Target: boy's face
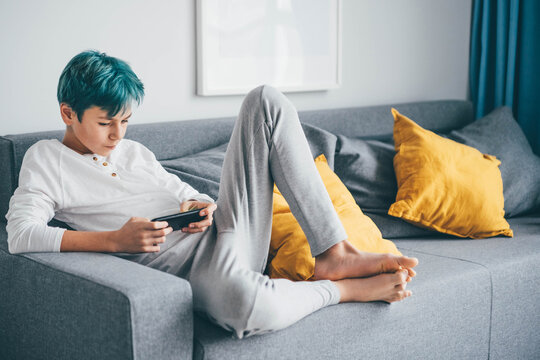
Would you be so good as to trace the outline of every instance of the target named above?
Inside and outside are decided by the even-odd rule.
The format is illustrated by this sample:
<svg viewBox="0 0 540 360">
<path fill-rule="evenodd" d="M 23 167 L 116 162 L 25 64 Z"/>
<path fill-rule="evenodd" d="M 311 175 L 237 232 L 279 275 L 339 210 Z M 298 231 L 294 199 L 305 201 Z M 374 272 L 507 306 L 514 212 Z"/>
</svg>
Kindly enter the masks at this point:
<svg viewBox="0 0 540 360">
<path fill-rule="evenodd" d="M 124 112 L 118 114 L 112 118 L 109 118 L 106 111 L 99 107 L 93 106 L 85 110 L 82 116 L 82 120 L 80 123 L 75 112 L 66 104 L 62 103 L 61 108 L 62 117 L 67 126 L 63 141 L 65 145 L 81 154 L 97 154 L 103 156 L 109 155 L 124 136 L 127 128 L 128 120 L 131 115 L 131 109 L 127 107 Z"/>
</svg>

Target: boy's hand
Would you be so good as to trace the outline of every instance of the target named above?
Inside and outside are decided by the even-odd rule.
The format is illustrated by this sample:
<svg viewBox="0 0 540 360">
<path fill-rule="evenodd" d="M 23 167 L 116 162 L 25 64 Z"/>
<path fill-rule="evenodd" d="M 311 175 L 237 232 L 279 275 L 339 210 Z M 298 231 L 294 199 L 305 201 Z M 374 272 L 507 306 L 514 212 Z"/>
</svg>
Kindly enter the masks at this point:
<svg viewBox="0 0 540 360">
<path fill-rule="evenodd" d="M 171 227 L 168 227 L 167 222 L 152 222 L 146 218 L 132 217 L 126 222 L 122 228 L 114 232 L 111 240 L 113 249 L 113 252 L 126 252 L 130 253 L 153 252 L 159 252 L 160 249 L 159 244 L 165 242 L 165 236 L 173 231 Z"/>
<path fill-rule="evenodd" d="M 200 222 L 196 222 L 189 224 L 189 227 L 182 228 L 182 232 L 195 233 L 204 231 L 212 224 L 213 220 L 213 212 L 217 209 L 217 205 L 213 203 L 203 202 L 191 200 L 190 201 L 186 201 L 181 204 L 180 209 L 181 212 L 197 209 L 201 209 L 202 210 L 198 213 L 202 216 L 206 216 L 206 218 Z"/>
</svg>

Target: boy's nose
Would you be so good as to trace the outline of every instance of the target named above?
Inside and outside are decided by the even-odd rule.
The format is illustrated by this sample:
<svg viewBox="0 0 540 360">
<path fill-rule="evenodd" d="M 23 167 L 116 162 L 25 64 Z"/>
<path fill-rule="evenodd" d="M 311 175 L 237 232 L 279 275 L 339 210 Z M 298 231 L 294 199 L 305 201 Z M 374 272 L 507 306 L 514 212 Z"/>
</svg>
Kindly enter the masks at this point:
<svg viewBox="0 0 540 360">
<path fill-rule="evenodd" d="M 123 128 L 120 126 L 112 126 L 111 129 L 109 136 L 112 139 L 118 139 L 123 137 Z"/>
</svg>

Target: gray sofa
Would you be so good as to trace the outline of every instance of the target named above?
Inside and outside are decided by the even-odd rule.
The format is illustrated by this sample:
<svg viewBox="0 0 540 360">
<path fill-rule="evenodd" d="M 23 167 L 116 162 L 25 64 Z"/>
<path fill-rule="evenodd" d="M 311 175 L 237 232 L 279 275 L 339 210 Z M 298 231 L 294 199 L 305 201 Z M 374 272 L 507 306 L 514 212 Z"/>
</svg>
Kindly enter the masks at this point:
<svg viewBox="0 0 540 360">
<path fill-rule="evenodd" d="M 187 281 L 109 254 L 93 253 L 36 253 L 16 255 L 8 254 L 4 217 L 0 235 L 0 359 L 360 359 L 540 359 L 540 214 L 536 212 L 507 219 L 515 234 L 513 238 L 499 237 L 480 240 L 461 239 L 420 229 L 376 211 L 365 211 L 373 218 L 385 237 L 393 240 L 403 253 L 418 258 L 417 276 L 407 287 L 413 291 L 413 296 L 399 303 L 387 304 L 382 302 L 341 304 L 323 309 L 281 331 L 239 340 L 192 311 L 191 289 Z M 219 181 L 220 162 L 234 122 L 232 118 L 131 125 L 127 137 L 141 142 L 150 148 L 166 167 L 199 190 L 215 197 Z M 339 151 L 340 137 L 387 140 L 391 138 L 393 121 L 388 106 L 300 112 L 300 116 L 314 152 L 325 152 L 332 167 Z M 443 134 L 474 121 L 471 103 L 464 101 L 438 101 L 394 105 L 398 110 L 427 128 Z M 7 213 L 9 199 L 16 186 L 18 173 L 24 153 L 30 145 L 41 139 L 62 137 L 62 131 L 4 136 L 0 138 L 0 213 Z M 395 189 L 387 189 L 390 197 Z"/>
</svg>

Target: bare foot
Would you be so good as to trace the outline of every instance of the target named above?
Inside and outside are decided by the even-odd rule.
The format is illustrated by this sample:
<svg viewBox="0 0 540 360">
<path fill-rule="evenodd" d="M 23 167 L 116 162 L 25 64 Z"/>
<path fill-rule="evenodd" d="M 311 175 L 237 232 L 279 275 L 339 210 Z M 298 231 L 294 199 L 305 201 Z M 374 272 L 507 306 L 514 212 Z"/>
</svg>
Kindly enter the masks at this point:
<svg viewBox="0 0 540 360">
<path fill-rule="evenodd" d="M 416 273 L 412 268 L 418 264 L 417 258 L 412 258 L 390 254 L 384 254 L 364 252 L 358 250 L 346 240 L 345 240 L 330 248 L 326 251 L 315 258 L 314 279 L 321 279 L 336 280 L 350 278 L 366 277 L 386 273 L 393 273 L 403 268 L 407 269 L 410 277 L 414 277 Z"/>
<path fill-rule="evenodd" d="M 339 280 L 334 282 L 338 287 L 341 296 L 340 303 L 347 302 L 359 302 L 382 301 L 390 303 L 402 300 L 412 295 L 411 291 L 406 289 L 408 273 L 405 268 L 394 273 L 386 273 L 366 278 L 348 279 Z"/>
</svg>

